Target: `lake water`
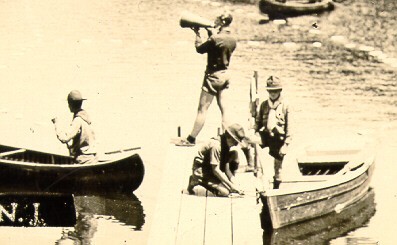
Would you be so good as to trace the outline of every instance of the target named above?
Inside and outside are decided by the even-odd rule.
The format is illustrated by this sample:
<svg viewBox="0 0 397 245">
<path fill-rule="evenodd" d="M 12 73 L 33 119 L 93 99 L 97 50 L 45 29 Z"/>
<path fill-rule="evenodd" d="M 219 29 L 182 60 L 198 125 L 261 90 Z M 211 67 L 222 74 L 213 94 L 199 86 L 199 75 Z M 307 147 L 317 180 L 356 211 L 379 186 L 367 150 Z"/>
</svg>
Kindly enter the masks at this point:
<svg viewBox="0 0 397 245">
<path fill-rule="evenodd" d="M 259 89 L 261 97 L 266 97 L 263 82 L 268 75 L 277 75 L 284 79 L 284 93 L 294 106 L 296 127 L 296 141 L 300 142 L 331 135 L 346 135 L 359 132 L 379 139 L 377 165 L 372 181 L 373 193 L 357 207 L 329 220 L 345 220 L 308 235 L 288 238 L 288 244 L 395 244 L 394 228 L 397 218 L 394 208 L 397 204 L 397 167 L 393 164 L 397 153 L 397 82 L 397 3 L 393 1 L 348 0 L 338 4 L 334 11 L 320 15 L 304 16 L 261 24 L 258 7 L 252 4 L 190 0 L 151 1 L 125 0 L 106 1 L 102 0 L 40 1 L 15 0 L 11 1 L 0 1 L 0 86 L 0 135 L 2 143 L 66 154 L 66 149 L 56 139 L 50 119 L 56 116 L 66 125 L 71 118 L 65 99 L 70 90 L 79 89 L 88 100 L 83 104 L 94 122 L 100 149 L 109 150 L 141 146 L 146 168 L 146 175 L 141 187 L 130 196 L 75 196 L 78 224 L 74 227 L 38 228 L 0 227 L 0 240 L 2 244 L 47 244 L 145 244 L 149 234 L 162 175 L 162 166 L 167 154 L 169 138 L 176 136 L 179 125 L 184 136 L 189 133 L 195 116 L 206 57 L 195 53 L 193 31 L 179 27 L 180 12 L 187 10 L 212 19 L 225 8 L 232 12 L 234 18 L 232 29 L 240 41 L 231 61 L 232 82 L 227 99 L 235 121 L 248 125 L 249 82 L 254 71 L 259 71 Z M 210 109 L 205 126 L 199 137 L 203 139 L 216 134 L 220 121 L 220 113 L 214 104 Z M 288 234 L 295 232 L 293 228 L 285 233 L 265 234 L 265 243 L 282 244 Z M 358 213 L 357 219 L 346 220 Z"/>
</svg>

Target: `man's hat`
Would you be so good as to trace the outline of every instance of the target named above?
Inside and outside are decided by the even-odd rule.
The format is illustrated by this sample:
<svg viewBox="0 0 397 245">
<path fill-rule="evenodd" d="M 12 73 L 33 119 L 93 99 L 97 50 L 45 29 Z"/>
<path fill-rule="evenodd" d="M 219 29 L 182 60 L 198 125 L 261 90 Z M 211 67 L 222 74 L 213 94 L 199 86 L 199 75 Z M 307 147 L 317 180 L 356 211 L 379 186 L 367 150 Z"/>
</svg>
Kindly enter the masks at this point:
<svg viewBox="0 0 397 245">
<path fill-rule="evenodd" d="M 272 76 L 270 76 L 267 80 L 267 84 L 266 89 L 269 90 L 282 90 L 282 86 L 281 81 L 278 77 Z"/>
<path fill-rule="evenodd" d="M 87 100 L 83 98 L 81 94 L 78 90 L 72 90 L 68 95 L 67 100 L 70 101 L 78 101 Z"/>
<path fill-rule="evenodd" d="M 244 145 L 248 144 L 246 143 L 247 137 L 246 139 L 245 133 L 243 128 L 240 124 L 236 123 L 235 123 L 233 124 L 232 124 L 227 127 L 226 126 L 226 130 L 230 135 L 233 139 L 234 139 L 239 143 L 243 145 Z"/>
</svg>

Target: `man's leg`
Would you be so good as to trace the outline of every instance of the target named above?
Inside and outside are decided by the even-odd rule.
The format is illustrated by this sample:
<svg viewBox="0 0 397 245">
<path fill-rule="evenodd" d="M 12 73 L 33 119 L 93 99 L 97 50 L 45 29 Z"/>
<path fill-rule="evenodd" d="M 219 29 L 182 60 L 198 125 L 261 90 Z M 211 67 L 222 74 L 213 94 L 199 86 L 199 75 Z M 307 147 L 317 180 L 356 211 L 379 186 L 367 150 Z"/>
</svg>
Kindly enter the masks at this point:
<svg viewBox="0 0 397 245">
<path fill-rule="evenodd" d="M 280 184 L 281 182 L 280 171 L 282 167 L 282 159 L 276 159 L 275 157 L 274 164 L 274 176 L 273 189 L 279 189 Z"/>
<path fill-rule="evenodd" d="M 225 128 L 227 125 L 229 125 L 230 121 L 229 117 L 228 108 L 225 104 L 225 91 L 227 95 L 227 89 L 223 89 L 225 90 L 220 90 L 216 97 L 217 99 L 217 103 L 219 107 L 222 117 L 222 125 L 223 133 Z"/>
<path fill-rule="evenodd" d="M 201 90 L 198 109 L 196 118 L 194 124 L 193 128 L 188 138 L 193 138 L 195 141 L 195 139 L 203 128 L 206 118 L 208 109 L 211 104 L 214 97 L 214 95 L 212 95 L 205 91 Z M 190 142 L 193 143 L 195 142 Z"/>
<path fill-rule="evenodd" d="M 193 174 L 189 177 L 189 181 L 188 185 L 187 190 L 191 195 L 195 194 L 194 190 L 193 190 L 195 186 L 200 185 L 202 181 L 201 182 L 201 178 L 198 177 Z"/>
<path fill-rule="evenodd" d="M 194 159 L 192 169 L 192 175 L 189 177 L 189 181 L 187 189 L 189 193 L 190 194 L 194 194 L 194 190 L 193 190 L 195 186 L 202 184 L 203 180 L 203 170 L 201 161 Z"/>
<path fill-rule="evenodd" d="M 246 171 L 247 172 L 255 171 L 256 165 L 255 157 L 256 159 L 255 152 L 255 148 L 251 145 L 250 144 L 246 147 L 242 148 L 243 153 L 247 160 L 247 164 Z"/>
</svg>

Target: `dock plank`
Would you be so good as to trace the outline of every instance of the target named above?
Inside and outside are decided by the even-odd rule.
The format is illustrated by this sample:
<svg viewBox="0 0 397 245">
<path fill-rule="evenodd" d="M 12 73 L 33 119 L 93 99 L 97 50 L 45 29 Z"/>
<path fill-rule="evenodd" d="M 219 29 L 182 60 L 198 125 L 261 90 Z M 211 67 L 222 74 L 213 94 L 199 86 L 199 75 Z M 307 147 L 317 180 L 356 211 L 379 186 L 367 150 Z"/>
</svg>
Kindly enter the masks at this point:
<svg viewBox="0 0 397 245">
<path fill-rule="evenodd" d="M 184 193 L 182 197 L 180 217 L 177 230 L 176 239 L 176 244 L 179 245 L 189 244 L 194 245 L 200 245 L 204 244 L 205 216 L 206 197 L 198 195 L 191 195 Z"/>
<path fill-rule="evenodd" d="M 228 245 L 232 244 L 232 234 L 231 211 L 231 199 L 229 198 L 214 197 L 208 196 L 207 198 L 206 215 L 205 228 L 204 245 Z"/>
<path fill-rule="evenodd" d="M 242 174 L 238 174 L 236 177 L 242 188 L 247 194 L 243 197 L 231 197 L 231 207 L 232 221 L 233 233 L 232 231 L 233 244 L 238 245 L 258 244 L 262 244 L 262 237 L 263 231 L 260 224 L 260 212 L 262 205 L 257 202 L 255 190 L 256 180 L 252 173 L 246 173 Z"/>
<path fill-rule="evenodd" d="M 195 148 L 177 147 L 171 144 L 164 165 L 164 169 L 157 204 L 154 215 L 155 219 L 153 221 L 147 243 L 148 245 L 169 244 L 175 244 L 176 240 L 176 234 L 178 227 L 178 221 L 180 217 L 180 210 L 182 199 L 182 191 L 186 188 L 188 181 L 188 177 L 185 173 L 191 169 L 192 156 L 194 153 Z"/>
</svg>

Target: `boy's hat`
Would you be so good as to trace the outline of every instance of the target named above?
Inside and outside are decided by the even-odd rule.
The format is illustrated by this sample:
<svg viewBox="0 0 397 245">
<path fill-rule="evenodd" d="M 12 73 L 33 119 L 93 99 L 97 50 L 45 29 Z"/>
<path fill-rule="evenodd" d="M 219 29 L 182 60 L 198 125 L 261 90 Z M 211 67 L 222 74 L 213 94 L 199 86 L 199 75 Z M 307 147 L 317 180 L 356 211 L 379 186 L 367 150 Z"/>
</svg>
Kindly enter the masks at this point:
<svg viewBox="0 0 397 245">
<path fill-rule="evenodd" d="M 237 123 L 233 123 L 235 124 L 232 124 L 227 127 L 226 126 L 226 131 L 229 133 L 232 138 L 236 140 L 239 144 L 246 145 L 247 143 L 247 139 L 245 135 L 245 133 L 243 127 L 239 124 Z"/>
<path fill-rule="evenodd" d="M 68 95 L 67 100 L 70 101 L 78 101 L 87 100 L 83 98 L 81 94 L 78 90 L 72 90 Z"/>
<path fill-rule="evenodd" d="M 267 80 L 267 84 L 266 89 L 269 90 L 282 90 L 282 86 L 281 81 L 278 77 L 274 76 L 270 76 Z"/>
</svg>

